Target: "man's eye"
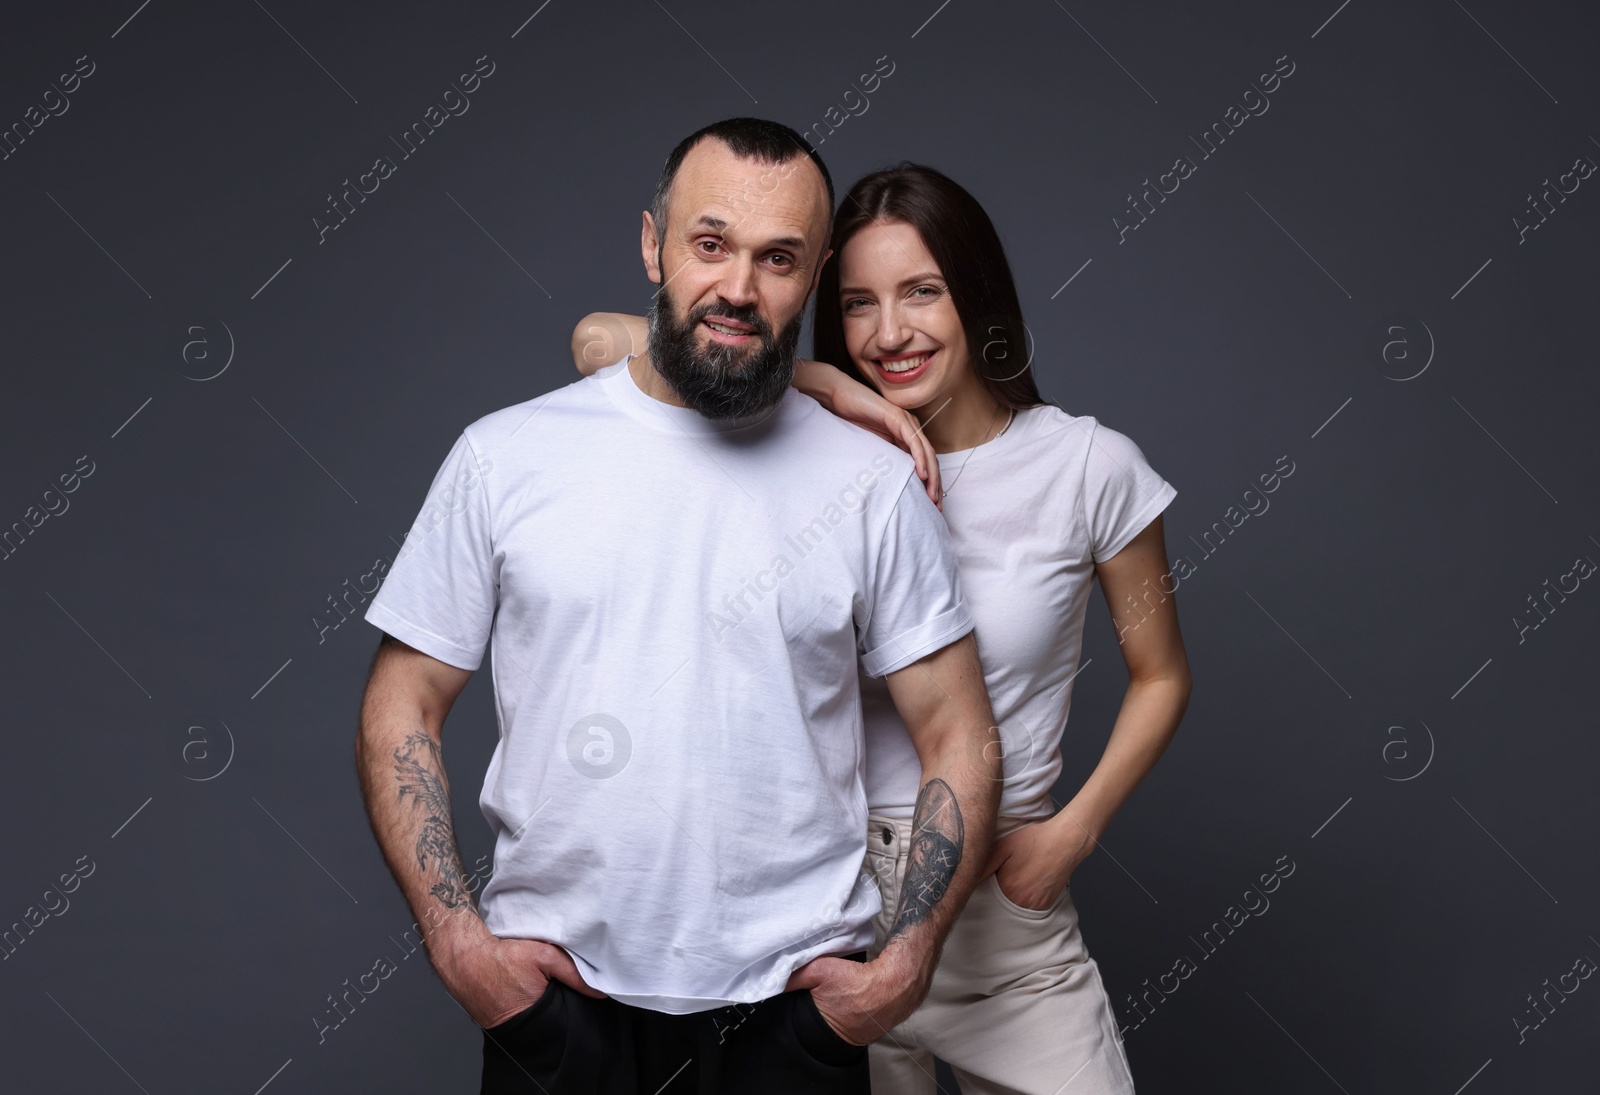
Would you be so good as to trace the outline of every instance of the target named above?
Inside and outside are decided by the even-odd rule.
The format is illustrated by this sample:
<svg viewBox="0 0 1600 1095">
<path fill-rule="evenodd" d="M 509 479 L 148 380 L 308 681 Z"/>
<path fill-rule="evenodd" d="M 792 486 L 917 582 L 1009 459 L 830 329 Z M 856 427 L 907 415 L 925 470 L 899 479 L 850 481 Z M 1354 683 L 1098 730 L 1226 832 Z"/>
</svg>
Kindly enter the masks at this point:
<svg viewBox="0 0 1600 1095">
<path fill-rule="evenodd" d="M 790 256 L 779 254 L 770 255 L 770 261 L 781 267 L 792 265 L 792 260 Z"/>
<path fill-rule="evenodd" d="M 712 253 L 716 251 L 719 246 L 716 240 L 702 240 L 699 244 L 704 253 Z"/>
</svg>

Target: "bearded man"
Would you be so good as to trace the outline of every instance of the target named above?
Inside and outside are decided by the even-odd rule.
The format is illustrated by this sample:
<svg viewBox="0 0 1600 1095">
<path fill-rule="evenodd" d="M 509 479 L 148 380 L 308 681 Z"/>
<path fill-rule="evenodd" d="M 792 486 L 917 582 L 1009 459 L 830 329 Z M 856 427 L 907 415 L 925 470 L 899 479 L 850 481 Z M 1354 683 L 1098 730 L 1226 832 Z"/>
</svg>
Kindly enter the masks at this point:
<svg viewBox="0 0 1600 1095">
<path fill-rule="evenodd" d="M 672 150 L 643 223 L 641 257 L 657 291 L 646 354 L 471 423 L 457 439 L 401 552 L 365 617 L 383 632 L 363 703 L 356 755 L 371 825 L 446 987 L 484 1033 L 483 1093 L 867 1092 L 867 1044 L 908 1016 L 926 993 L 941 942 L 977 880 L 989 844 L 1001 774 L 997 740 L 948 533 L 905 452 L 835 417 L 790 387 L 802 314 L 827 256 L 833 189 L 821 160 L 788 126 L 744 117 L 705 127 Z M 883 676 L 925 765 L 920 858 L 892 944 L 866 962 L 881 895 L 864 865 L 866 822 L 857 657 L 870 675 Z M 494 875 L 477 901 L 462 874 L 440 744 L 443 721 L 490 642 L 500 735 L 479 800 L 496 839 Z"/>
</svg>

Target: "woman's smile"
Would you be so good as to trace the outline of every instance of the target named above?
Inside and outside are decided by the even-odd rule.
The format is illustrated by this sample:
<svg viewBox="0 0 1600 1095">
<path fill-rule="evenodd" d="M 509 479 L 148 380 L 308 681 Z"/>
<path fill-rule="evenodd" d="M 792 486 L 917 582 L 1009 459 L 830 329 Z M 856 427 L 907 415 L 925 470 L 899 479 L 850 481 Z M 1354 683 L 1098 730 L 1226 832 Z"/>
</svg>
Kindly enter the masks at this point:
<svg viewBox="0 0 1600 1095">
<path fill-rule="evenodd" d="M 874 359 L 874 364 L 880 377 L 890 384 L 905 384 L 920 378 L 938 350 L 923 350 L 884 356 Z"/>
</svg>

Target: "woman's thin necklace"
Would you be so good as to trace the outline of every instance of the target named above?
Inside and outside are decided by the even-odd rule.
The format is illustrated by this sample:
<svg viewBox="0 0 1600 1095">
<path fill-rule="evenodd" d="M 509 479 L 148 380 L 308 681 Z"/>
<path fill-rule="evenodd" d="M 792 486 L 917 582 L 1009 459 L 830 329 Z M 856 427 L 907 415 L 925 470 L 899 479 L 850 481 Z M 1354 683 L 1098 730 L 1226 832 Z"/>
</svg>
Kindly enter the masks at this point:
<svg viewBox="0 0 1600 1095">
<path fill-rule="evenodd" d="M 966 464 L 976 452 L 978 447 L 990 440 L 986 429 L 985 438 L 972 448 L 958 469 L 956 476 L 952 477 L 950 484 L 941 491 L 941 501 L 951 491 L 965 469 Z M 997 437 L 1005 433 L 1014 420 L 1016 409 L 1012 409 L 1009 414 L 1006 425 L 994 436 Z M 1001 406 L 997 404 L 996 410 L 987 429 L 992 431 L 995 422 L 998 418 Z"/>
</svg>

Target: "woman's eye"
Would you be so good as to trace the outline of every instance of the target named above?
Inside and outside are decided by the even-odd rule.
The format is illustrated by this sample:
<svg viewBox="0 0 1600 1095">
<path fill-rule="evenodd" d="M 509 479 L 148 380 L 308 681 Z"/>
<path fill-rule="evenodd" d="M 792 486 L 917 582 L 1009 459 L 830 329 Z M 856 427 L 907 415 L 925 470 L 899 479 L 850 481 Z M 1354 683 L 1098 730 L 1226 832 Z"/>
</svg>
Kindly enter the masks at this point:
<svg viewBox="0 0 1600 1095">
<path fill-rule="evenodd" d="M 937 288 L 929 286 L 920 286 L 913 290 L 913 295 L 925 300 L 932 299 L 940 294 Z"/>
<path fill-rule="evenodd" d="M 846 311 L 854 310 L 860 307 L 866 306 L 869 303 L 863 298 L 850 298 L 844 302 L 844 307 Z"/>
</svg>

